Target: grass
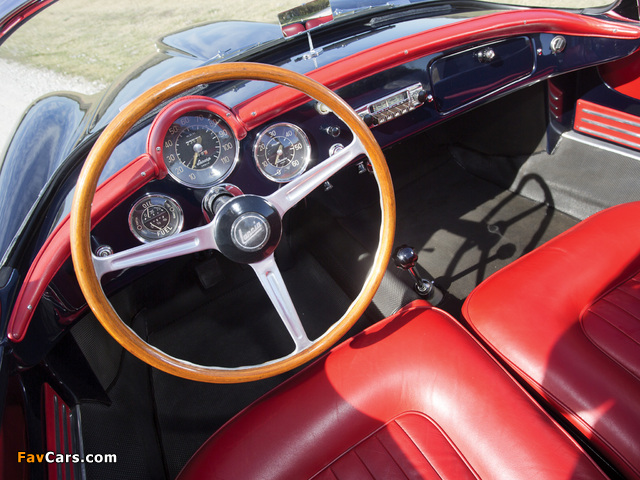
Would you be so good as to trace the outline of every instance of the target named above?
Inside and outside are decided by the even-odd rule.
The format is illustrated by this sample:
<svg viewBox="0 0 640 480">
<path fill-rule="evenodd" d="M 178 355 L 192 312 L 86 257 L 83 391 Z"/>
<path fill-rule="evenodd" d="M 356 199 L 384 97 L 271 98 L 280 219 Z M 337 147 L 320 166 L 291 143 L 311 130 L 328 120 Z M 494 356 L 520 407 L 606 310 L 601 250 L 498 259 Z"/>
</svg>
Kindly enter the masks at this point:
<svg viewBox="0 0 640 480">
<path fill-rule="evenodd" d="M 172 0 L 61 0 L 33 18 L 4 43 L 0 49 L 0 57 L 74 76 L 107 84 L 128 68 L 155 52 L 155 41 L 163 35 L 198 24 L 219 20 L 245 20 L 277 23 L 277 13 L 301 4 L 305 0 L 191 0 L 187 2 Z M 569 8 L 579 3 L 585 5 L 585 0 L 512 0 L 511 3 L 555 4 Z M 591 3 L 602 3 L 608 0 L 586 0 Z"/>
</svg>

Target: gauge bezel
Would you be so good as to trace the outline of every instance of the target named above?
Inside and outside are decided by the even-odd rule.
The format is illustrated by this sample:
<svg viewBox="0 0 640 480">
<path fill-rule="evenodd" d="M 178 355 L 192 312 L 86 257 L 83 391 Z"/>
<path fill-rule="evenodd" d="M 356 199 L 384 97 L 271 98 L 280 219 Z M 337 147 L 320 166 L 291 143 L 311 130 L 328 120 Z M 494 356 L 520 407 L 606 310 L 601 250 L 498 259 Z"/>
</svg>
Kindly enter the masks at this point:
<svg viewBox="0 0 640 480">
<path fill-rule="evenodd" d="M 294 124 L 287 122 L 278 122 L 270 125 L 263 129 L 256 137 L 253 148 L 253 154 L 254 162 L 257 167 L 259 172 L 265 177 L 270 180 L 277 183 L 287 183 L 298 177 L 304 173 L 311 162 L 311 145 L 308 137 L 302 128 Z M 298 137 L 303 144 L 303 148 L 305 151 L 301 169 L 294 174 L 285 178 L 267 172 L 261 164 L 261 160 L 258 156 L 258 148 L 264 138 L 268 136 L 269 131 L 278 127 L 286 127 L 295 130 Z"/>
<path fill-rule="evenodd" d="M 164 139 L 163 154 L 163 161 L 171 177 L 179 183 L 194 188 L 209 188 L 225 180 L 234 170 L 239 160 L 239 153 L 240 145 L 232 130 L 222 117 L 206 110 L 195 110 L 186 113 L 177 118 L 177 122 L 184 118 L 192 117 L 191 123 L 181 126 L 179 131 L 174 135 L 167 132 Z M 215 136 L 219 146 L 219 151 L 212 164 L 207 167 L 200 169 L 192 168 L 184 163 L 177 148 L 177 141 L 186 129 L 196 128 L 209 131 Z M 226 156 L 222 149 L 223 143 L 233 149 L 233 155 L 228 155 L 230 164 L 222 165 L 222 159 Z M 171 149 L 166 154 L 170 156 L 175 156 L 173 162 L 169 162 L 165 156 L 165 148 L 168 141 L 172 143 Z M 228 138 L 223 141 L 219 131 L 228 132 Z M 215 126 L 205 126 L 206 122 L 215 122 Z M 195 118 L 200 115 L 204 115 L 205 119 L 201 121 Z M 174 166 L 179 170 L 175 171 Z M 179 173 L 181 169 L 183 173 Z"/>
<path fill-rule="evenodd" d="M 147 140 L 147 152 L 159 169 L 159 178 L 163 178 L 169 175 L 179 183 L 192 188 L 209 188 L 224 181 L 235 169 L 239 161 L 240 149 L 240 140 L 246 137 L 247 132 L 235 115 L 227 106 L 218 101 L 208 97 L 200 96 L 187 96 L 173 101 L 161 110 L 152 124 Z M 169 170 L 164 158 L 164 141 L 168 131 L 172 124 L 181 117 L 199 111 L 211 113 L 219 117 L 224 124 L 228 127 L 235 141 L 235 153 L 232 166 L 221 176 L 210 182 L 205 183 L 192 182 L 179 177 Z"/>
<path fill-rule="evenodd" d="M 147 193 L 135 201 L 132 205 L 129 211 L 128 220 L 129 229 L 136 239 L 143 243 L 150 243 L 159 239 L 166 238 L 181 232 L 184 225 L 184 212 L 178 201 L 168 195 L 160 193 Z M 132 222 L 134 213 L 139 206 L 152 198 L 160 198 L 166 202 L 170 202 L 173 203 L 179 221 L 169 234 L 155 238 L 148 238 L 140 234 L 135 228 Z"/>
</svg>

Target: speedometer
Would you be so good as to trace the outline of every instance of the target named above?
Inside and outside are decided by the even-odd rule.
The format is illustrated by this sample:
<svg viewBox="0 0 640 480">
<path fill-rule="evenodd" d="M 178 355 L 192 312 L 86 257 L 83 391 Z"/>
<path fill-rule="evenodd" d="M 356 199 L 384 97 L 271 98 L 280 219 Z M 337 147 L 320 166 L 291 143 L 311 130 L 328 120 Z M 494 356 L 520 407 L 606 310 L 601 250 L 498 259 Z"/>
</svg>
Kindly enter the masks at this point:
<svg viewBox="0 0 640 480">
<path fill-rule="evenodd" d="M 281 183 L 290 181 L 304 172 L 310 161 L 311 150 L 308 138 L 302 129 L 290 123 L 279 123 L 270 126 L 261 132 L 256 141 L 254 148 L 254 158 L 259 171 L 270 180 Z"/>
<path fill-rule="evenodd" d="M 225 179 L 232 171 L 238 159 L 238 141 L 225 121 L 216 114 L 206 111 L 194 111 L 185 114 L 176 119 L 168 128 L 163 141 L 163 158 L 170 175 L 179 182 L 185 185 L 195 187 L 208 187 Z"/>
</svg>

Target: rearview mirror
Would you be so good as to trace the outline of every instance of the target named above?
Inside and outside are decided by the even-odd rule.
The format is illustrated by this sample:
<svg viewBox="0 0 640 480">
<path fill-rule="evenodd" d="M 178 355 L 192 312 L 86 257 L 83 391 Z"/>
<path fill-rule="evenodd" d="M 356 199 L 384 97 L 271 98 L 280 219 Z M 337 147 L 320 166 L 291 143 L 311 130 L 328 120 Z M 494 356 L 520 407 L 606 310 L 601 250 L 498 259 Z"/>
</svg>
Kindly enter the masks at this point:
<svg viewBox="0 0 640 480">
<path fill-rule="evenodd" d="M 309 30 L 332 20 L 333 18 L 330 0 L 314 0 L 312 1 L 278 14 L 278 19 L 284 35 L 286 37 L 292 36 L 305 31 Z"/>
</svg>

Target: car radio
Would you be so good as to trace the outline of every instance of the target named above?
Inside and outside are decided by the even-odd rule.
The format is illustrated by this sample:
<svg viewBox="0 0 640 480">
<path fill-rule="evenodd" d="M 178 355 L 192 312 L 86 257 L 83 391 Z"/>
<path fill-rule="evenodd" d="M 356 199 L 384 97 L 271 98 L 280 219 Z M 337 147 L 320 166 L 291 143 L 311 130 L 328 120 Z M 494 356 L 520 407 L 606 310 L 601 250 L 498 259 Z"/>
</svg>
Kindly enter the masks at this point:
<svg viewBox="0 0 640 480">
<path fill-rule="evenodd" d="M 424 104 L 426 97 L 426 93 L 421 83 L 416 84 L 395 92 L 363 106 L 355 110 L 366 124 L 371 127 L 384 123 L 409 112 Z"/>
</svg>

